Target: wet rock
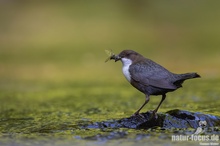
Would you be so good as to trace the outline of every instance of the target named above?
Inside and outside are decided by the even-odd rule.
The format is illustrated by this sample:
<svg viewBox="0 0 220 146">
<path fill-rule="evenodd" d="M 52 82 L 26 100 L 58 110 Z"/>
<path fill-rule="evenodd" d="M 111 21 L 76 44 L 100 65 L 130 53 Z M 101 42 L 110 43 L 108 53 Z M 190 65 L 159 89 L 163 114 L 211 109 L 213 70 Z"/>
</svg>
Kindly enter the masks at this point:
<svg viewBox="0 0 220 146">
<path fill-rule="evenodd" d="M 148 112 L 140 114 L 143 116 L 138 115 L 136 116 L 132 116 L 127 118 L 123 118 L 118 120 L 111 120 L 99 122 L 92 123 L 92 124 L 85 125 L 81 128 L 97 128 L 101 129 L 108 128 L 122 128 L 143 129 L 147 129 L 155 127 L 160 127 L 165 129 L 176 128 L 195 128 L 199 127 L 199 122 L 202 121 L 206 121 L 207 125 L 204 126 L 211 127 L 220 126 L 220 117 L 212 115 L 200 113 L 198 112 L 194 113 L 192 112 L 175 109 L 176 110 L 172 110 L 165 113 L 158 113 L 156 119 L 153 115 L 152 112 Z"/>
</svg>

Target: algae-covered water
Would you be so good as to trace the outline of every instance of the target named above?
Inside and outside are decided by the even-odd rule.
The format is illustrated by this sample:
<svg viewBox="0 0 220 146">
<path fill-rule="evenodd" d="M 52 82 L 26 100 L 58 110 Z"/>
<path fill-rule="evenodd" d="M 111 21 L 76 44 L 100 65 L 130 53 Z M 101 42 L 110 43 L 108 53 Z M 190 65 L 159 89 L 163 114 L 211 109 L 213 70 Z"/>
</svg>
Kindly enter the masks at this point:
<svg viewBox="0 0 220 146">
<path fill-rule="evenodd" d="M 1 84 L 0 125 L 0 133 L 1 145 L 40 145 L 44 144 L 51 145 L 67 145 L 82 144 L 86 145 L 107 144 L 113 145 L 117 144 L 130 145 L 150 143 L 167 145 L 166 144 L 172 145 L 171 136 L 174 134 L 192 134 L 196 129 L 184 129 L 186 130 L 170 129 L 165 130 L 157 128 L 146 130 L 118 129 L 84 129 L 82 126 L 93 122 L 111 119 L 117 119 L 131 116 L 136 109 L 141 105 L 144 100 L 144 95 L 138 93 L 129 86 L 122 84 L 92 82 L 88 83 L 73 83 L 69 82 L 61 83 L 33 83 L 35 82 L 11 83 L 7 83 Z M 219 80 L 205 80 L 200 79 L 192 81 L 188 81 L 183 89 L 169 94 L 166 100 L 158 112 L 165 112 L 172 109 L 179 109 L 216 115 L 220 116 L 219 108 L 220 102 L 218 99 L 220 95 L 219 86 Z M 160 96 L 152 96 L 151 100 L 143 111 L 151 110 L 155 108 L 160 100 Z"/>
<path fill-rule="evenodd" d="M 172 141 L 172 134 L 191 135 L 196 129 L 162 129 L 157 127 L 146 130 L 124 129 L 105 129 L 86 128 L 82 125 L 87 125 L 93 122 L 124 118 L 132 115 L 143 103 L 145 99 L 144 95 L 129 85 L 121 71 L 121 62 L 104 62 L 107 56 L 103 50 L 108 49 L 117 54 L 125 49 L 132 49 L 153 60 L 175 73 L 198 72 L 203 78 L 186 81 L 181 89 L 168 94 L 166 99 L 158 112 L 164 112 L 175 109 L 197 112 L 219 116 L 220 96 L 220 62 L 219 58 L 220 48 L 219 40 L 220 36 L 219 1 L 159 1 L 113 1 L 31 1 L 7 1 L 0 1 L 0 145 L 12 145 L 16 146 L 25 145 L 133 145 L 187 145 L 198 145 L 199 141 Z M 152 96 L 150 101 L 142 111 L 154 110 L 162 97 Z M 219 127 L 215 127 L 215 130 L 211 130 L 207 134 L 219 134 Z"/>
</svg>

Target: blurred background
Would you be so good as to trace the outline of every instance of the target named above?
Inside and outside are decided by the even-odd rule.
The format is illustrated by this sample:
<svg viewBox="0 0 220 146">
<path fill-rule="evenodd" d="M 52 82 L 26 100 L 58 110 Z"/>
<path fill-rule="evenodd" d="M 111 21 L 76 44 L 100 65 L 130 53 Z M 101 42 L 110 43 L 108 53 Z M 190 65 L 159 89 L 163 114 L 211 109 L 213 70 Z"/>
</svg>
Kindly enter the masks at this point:
<svg viewBox="0 0 220 146">
<path fill-rule="evenodd" d="M 48 0 L 0 0 L 0 136 L 1 142 L 6 143 L 12 141 L 13 145 L 23 139 L 26 144 L 26 138 L 34 139 L 51 140 L 62 138 L 72 140 L 74 135 L 79 136 L 94 135 L 104 131 L 97 129 L 82 130 L 78 125 L 88 122 L 100 121 L 108 119 L 114 119 L 131 116 L 144 102 L 144 95 L 131 87 L 123 76 L 121 69 L 121 63 L 112 61 L 105 63 L 107 56 L 105 49 L 112 50 L 116 55 L 125 49 L 132 49 L 160 64 L 175 73 L 198 72 L 203 78 L 184 83 L 184 88 L 168 94 L 168 98 L 164 102 L 158 112 L 164 112 L 174 109 L 179 109 L 205 113 L 219 115 L 220 80 L 219 76 L 220 72 L 220 0 L 214 0 L 135 0 L 77 0 L 68 1 Z M 150 102 L 141 112 L 155 109 L 161 98 L 152 97 Z M 158 141 L 154 137 L 151 141 Z M 171 143 L 170 138 L 165 141 Z M 129 133 L 136 133 L 135 130 Z"/>
<path fill-rule="evenodd" d="M 108 62 L 104 62 L 107 57 L 104 50 L 111 49 L 117 54 L 126 49 L 132 49 L 157 62 L 172 71 L 178 73 L 195 71 L 201 74 L 203 78 L 214 78 L 219 77 L 220 69 L 220 61 L 219 57 L 220 53 L 220 11 L 219 6 L 220 2 L 216 0 L 210 1 L 197 0 L 193 1 L 187 0 L 174 1 L 152 0 L 119 0 L 103 1 L 99 0 L 91 1 L 87 0 L 81 1 L 48 1 L 0 0 L 0 83 L 4 83 L 17 80 L 62 82 L 63 81 L 95 81 L 99 82 L 108 81 L 120 81 L 124 82 L 121 71 L 121 63 Z"/>
</svg>

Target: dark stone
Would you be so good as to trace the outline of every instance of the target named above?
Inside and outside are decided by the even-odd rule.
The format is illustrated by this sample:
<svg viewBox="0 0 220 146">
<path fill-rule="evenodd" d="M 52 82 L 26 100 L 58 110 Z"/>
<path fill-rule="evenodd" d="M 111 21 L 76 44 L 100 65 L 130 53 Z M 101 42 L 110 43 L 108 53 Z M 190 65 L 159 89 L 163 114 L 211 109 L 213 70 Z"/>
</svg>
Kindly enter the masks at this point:
<svg viewBox="0 0 220 146">
<path fill-rule="evenodd" d="M 160 127 L 165 129 L 176 128 L 195 128 L 199 127 L 199 122 L 202 121 L 206 121 L 207 123 L 207 127 L 211 127 L 220 126 L 220 117 L 212 115 L 200 113 L 198 112 L 194 113 L 192 112 L 175 109 L 176 110 L 172 110 L 165 113 L 157 113 L 157 118 L 155 118 L 151 112 L 142 113 L 141 115 L 133 116 L 127 118 L 123 118 L 118 120 L 109 120 L 100 122 L 96 122 L 91 124 L 81 126 L 83 127 L 81 128 L 97 128 L 101 129 L 108 128 L 122 128 L 143 129 L 147 129 L 156 127 Z"/>
</svg>

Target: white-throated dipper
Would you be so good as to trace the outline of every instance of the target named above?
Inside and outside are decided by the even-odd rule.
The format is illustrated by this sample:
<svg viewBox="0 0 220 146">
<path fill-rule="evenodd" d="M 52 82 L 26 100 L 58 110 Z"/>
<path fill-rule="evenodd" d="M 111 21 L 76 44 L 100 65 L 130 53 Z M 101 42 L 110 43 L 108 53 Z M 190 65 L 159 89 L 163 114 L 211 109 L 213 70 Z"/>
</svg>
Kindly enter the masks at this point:
<svg viewBox="0 0 220 146">
<path fill-rule="evenodd" d="M 162 98 L 159 104 L 155 110 L 153 110 L 153 113 L 156 117 L 156 112 L 157 112 L 160 106 L 165 99 L 166 97 L 166 93 L 169 92 L 174 91 L 179 88 L 182 87 L 182 84 L 185 80 L 199 77 L 201 76 L 196 73 L 192 73 L 176 74 L 169 71 L 160 65 L 151 60 L 144 57 L 138 53 L 132 50 L 124 50 L 118 55 L 111 54 L 110 59 L 114 59 L 116 63 L 120 59 L 123 65 L 122 70 L 124 75 L 133 87 L 145 94 L 146 98 L 145 102 L 144 103 L 134 114 L 135 115 L 139 115 L 140 110 L 149 102 L 150 96 L 151 95 L 162 95 Z"/>
</svg>

